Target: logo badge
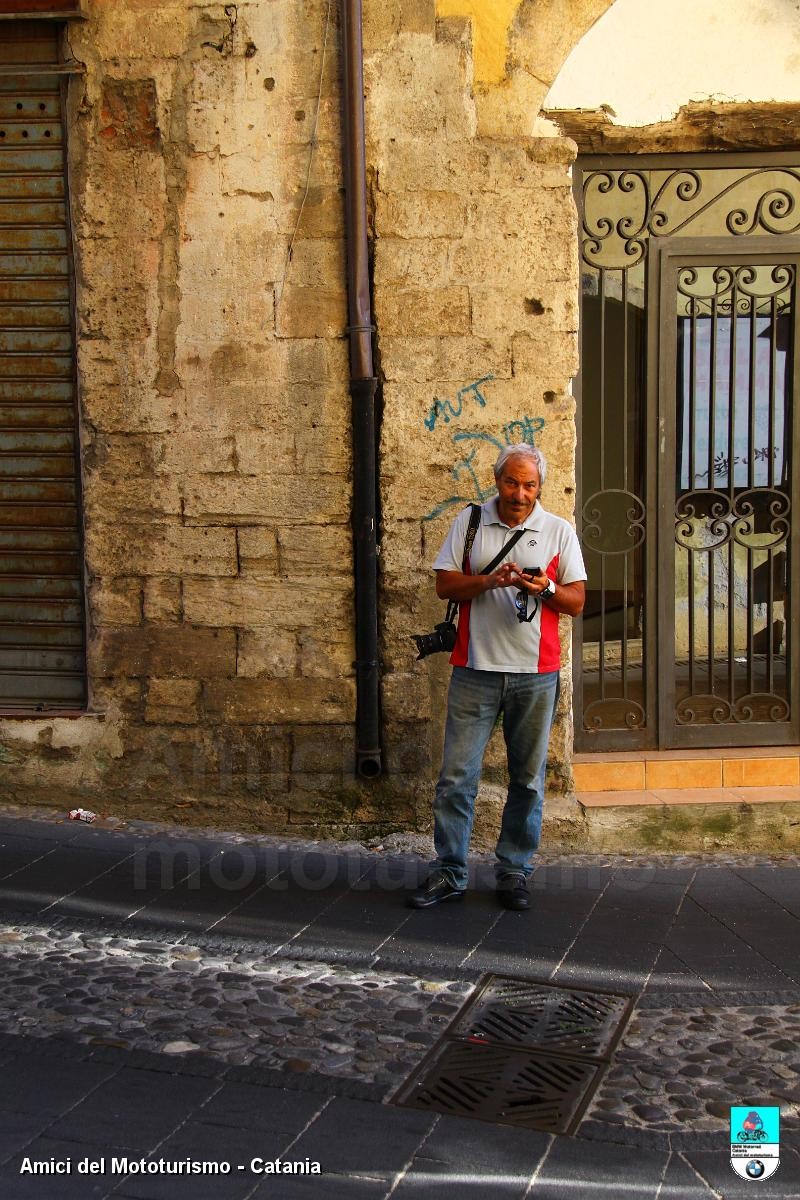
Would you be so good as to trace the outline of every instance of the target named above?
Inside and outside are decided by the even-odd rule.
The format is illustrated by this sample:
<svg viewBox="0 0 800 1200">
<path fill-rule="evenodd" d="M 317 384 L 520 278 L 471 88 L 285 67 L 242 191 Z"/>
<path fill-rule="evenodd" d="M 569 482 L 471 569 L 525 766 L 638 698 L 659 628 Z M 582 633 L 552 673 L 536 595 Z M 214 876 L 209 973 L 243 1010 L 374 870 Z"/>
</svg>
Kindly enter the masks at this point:
<svg viewBox="0 0 800 1200">
<path fill-rule="evenodd" d="M 730 1131 L 731 1165 L 735 1173 L 743 1179 L 756 1181 L 769 1178 L 777 1171 L 779 1164 L 779 1152 L 780 1108 L 776 1106 L 735 1106 L 730 1108 Z"/>
</svg>

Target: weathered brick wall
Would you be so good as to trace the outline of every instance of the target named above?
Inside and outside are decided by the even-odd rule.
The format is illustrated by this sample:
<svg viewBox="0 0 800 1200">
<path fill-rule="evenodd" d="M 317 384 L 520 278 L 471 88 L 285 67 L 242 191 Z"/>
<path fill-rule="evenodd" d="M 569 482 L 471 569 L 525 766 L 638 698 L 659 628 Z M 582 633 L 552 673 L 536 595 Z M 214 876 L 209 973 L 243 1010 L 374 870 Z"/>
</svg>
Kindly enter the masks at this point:
<svg viewBox="0 0 800 1200">
<path fill-rule="evenodd" d="M 278 829 L 427 826 L 447 670 L 443 660 L 414 666 L 410 634 L 428 629 L 441 612 L 429 574 L 432 557 L 459 505 L 488 491 L 496 450 L 508 441 L 535 440 L 551 457 L 545 504 L 567 517 L 573 509 L 574 413 L 568 385 L 576 366 L 575 229 L 568 168 L 575 146 L 565 138 L 532 136 L 546 81 L 571 44 L 559 5 L 505 2 L 498 85 L 477 79 L 471 24 L 454 0 L 364 0 L 370 205 L 375 237 L 375 307 L 383 398 L 381 448 L 381 613 L 387 777 L 363 786 L 352 778 L 354 714 L 351 480 L 339 103 L 338 5 L 332 4 L 315 153 L 309 165 L 328 0 L 254 0 L 227 6 L 192 0 L 88 0 L 89 20 L 69 28 L 70 51 L 87 66 L 70 94 L 70 166 L 76 261 L 92 717 L 2 722 L 3 775 L 17 797 L 84 802 L 107 811 Z M 555 790 L 569 791 L 570 709 L 567 685 L 553 745 Z M 608 0 L 568 0 L 575 41 Z M 531 73 L 530 46 L 546 61 L 540 78 Z"/>
</svg>

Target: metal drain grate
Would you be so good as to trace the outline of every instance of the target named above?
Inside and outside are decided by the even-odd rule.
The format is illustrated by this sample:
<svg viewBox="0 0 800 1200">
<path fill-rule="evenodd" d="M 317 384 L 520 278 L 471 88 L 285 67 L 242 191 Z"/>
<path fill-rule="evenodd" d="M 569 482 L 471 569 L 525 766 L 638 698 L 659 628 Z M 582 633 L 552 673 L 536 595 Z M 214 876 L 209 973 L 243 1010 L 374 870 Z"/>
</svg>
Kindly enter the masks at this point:
<svg viewBox="0 0 800 1200">
<path fill-rule="evenodd" d="M 572 1133 L 600 1081 L 633 1004 L 629 997 L 607 992 L 586 991 L 489 974 L 394 1099 L 396 1104 L 559 1133 Z"/>
<path fill-rule="evenodd" d="M 602 1056 L 607 1054 L 628 1008 L 628 998 L 614 994 L 580 991 L 490 975 L 486 983 L 476 992 L 449 1030 L 451 1036 L 478 1038 L 520 1046 L 545 1047 L 555 1053 Z"/>
</svg>

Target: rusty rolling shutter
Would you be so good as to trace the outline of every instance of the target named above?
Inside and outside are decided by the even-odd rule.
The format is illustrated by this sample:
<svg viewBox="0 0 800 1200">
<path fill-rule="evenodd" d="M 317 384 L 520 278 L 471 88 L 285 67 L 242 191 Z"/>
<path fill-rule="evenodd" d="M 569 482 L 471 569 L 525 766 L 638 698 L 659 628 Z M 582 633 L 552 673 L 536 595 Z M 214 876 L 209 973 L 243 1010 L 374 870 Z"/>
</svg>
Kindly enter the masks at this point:
<svg viewBox="0 0 800 1200">
<path fill-rule="evenodd" d="M 58 27 L 47 22 L 24 22 L 0 26 L 0 710 L 80 710 L 86 703 L 85 633 L 68 218 L 66 195 L 61 82 L 52 68 L 58 63 Z"/>
</svg>

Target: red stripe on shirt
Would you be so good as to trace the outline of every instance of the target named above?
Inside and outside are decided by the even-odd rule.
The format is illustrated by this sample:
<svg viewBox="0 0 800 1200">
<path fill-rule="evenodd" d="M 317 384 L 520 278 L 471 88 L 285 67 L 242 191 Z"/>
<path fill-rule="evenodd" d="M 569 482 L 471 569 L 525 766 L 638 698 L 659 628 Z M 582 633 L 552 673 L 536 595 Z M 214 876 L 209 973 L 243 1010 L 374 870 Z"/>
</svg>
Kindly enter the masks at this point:
<svg viewBox="0 0 800 1200">
<path fill-rule="evenodd" d="M 541 616 L 538 673 L 557 671 L 560 667 L 559 614 L 544 601 L 541 605 Z M 555 582 L 559 560 L 559 555 L 555 555 L 546 568 L 546 575 Z"/>
<path fill-rule="evenodd" d="M 471 601 L 465 601 L 459 604 L 456 642 L 449 661 L 451 666 L 468 667 L 469 645 L 469 630 Z M 469 558 L 465 565 L 465 575 L 472 575 Z"/>
</svg>

